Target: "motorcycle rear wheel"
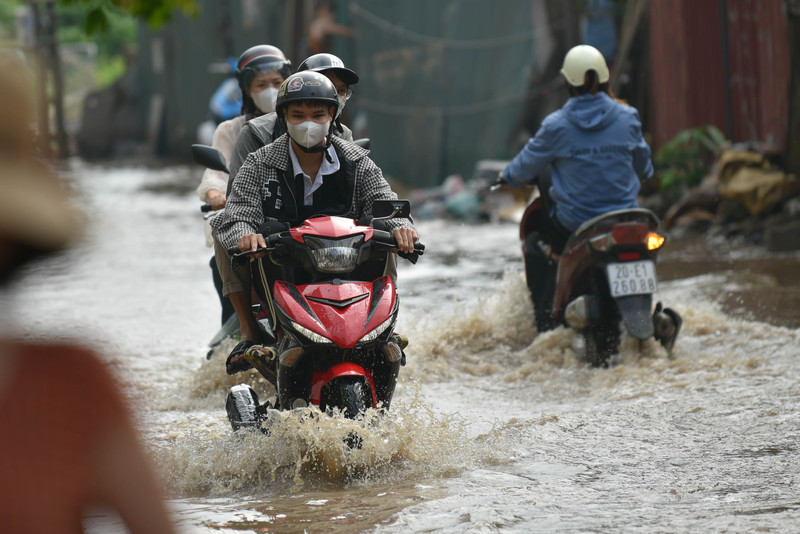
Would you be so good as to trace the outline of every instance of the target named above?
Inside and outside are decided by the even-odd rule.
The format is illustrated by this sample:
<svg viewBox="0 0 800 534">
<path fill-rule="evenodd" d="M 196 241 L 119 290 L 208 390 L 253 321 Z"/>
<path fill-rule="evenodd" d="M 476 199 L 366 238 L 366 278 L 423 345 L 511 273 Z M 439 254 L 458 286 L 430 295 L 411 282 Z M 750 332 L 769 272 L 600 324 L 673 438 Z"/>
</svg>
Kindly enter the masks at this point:
<svg viewBox="0 0 800 534">
<path fill-rule="evenodd" d="M 586 356 L 590 364 L 595 367 L 608 367 L 610 361 L 613 355 L 617 354 L 619 350 L 620 335 L 618 326 L 604 323 L 590 326 L 582 332 L 586 349 Z"/>
</svg>

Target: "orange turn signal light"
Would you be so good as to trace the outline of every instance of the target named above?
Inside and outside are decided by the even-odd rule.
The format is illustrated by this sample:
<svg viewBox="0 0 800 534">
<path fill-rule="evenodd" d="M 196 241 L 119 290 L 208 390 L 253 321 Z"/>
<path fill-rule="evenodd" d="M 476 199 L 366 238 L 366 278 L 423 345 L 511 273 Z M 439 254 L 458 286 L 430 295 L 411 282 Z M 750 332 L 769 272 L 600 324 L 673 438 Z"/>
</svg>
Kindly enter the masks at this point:
<svg viewBox="0 0 800 534">
<path fill-rule="evenodd" d="M 647 246 L 648 250 L 655 250 L 659 248 L 663 245 L 665 241 L 665 237 L 655 232 L 649 232 L 646 239 Z"/>
</svg>

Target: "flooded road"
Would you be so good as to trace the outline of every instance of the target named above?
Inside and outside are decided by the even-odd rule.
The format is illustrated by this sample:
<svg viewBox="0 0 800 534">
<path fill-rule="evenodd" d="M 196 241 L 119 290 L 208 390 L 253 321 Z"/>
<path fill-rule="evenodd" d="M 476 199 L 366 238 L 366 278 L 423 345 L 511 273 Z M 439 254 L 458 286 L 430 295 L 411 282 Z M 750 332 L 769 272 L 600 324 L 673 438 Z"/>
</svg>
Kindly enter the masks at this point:
<svg viewBox="0 0 800 534">
<path fill-rule="evenodd" d="M 256 375 L 226 376 L 223 361 L 232 342 L 206 361 L 207 344 L 219 327 L 219 307 L 211 280 L 198 201 L 192 192 L 201 172 L 191 167 L 106 169 L 74 162 L 68 175 L 83 198 L 90 230 L 81 246 L 60 258 L 38 266 L 13 295 L 3 295 L 4 324 L 34 337 L 65 336 L 89 343 L 107 357 L 133 401 L 144 440 L 155 455 L 177 525 L 186 533 L 291 532 L 692 532 L 793 531 L 800 520 L 800 414 L 800 342 L 800 254 L 769 255 L 746 245 L 676 240 L 668 244 L 658 269 L 662 279 L 658 298 L 681 313 L 685 323 L 671 358 L 657 343 L 623 347 L 619 366 L 594 370 L 577 361 L 571 347 L 572 334 L 563 328 L 537 337 L 523 276 L 516 228 L 512 225 L 469 225 L 440 221 L 418 222 L 427 250 L 418 265 L 400 265 L 400 328 L 411 340 L 390 415 L 357 422 L 318 416 L 310 410 L 283 414 L 268 436 L 233 436 L 224 411 L 226 388 Z M 99 514 L 87 521 L 92 532 L 124 532 L 114 519 Z M 355 427 L 365 437 L 362 450 L 344 449 L 343 438 Z M 270 393 L 264 382 L 255 384 L 261 397 Z"/>
</svg>

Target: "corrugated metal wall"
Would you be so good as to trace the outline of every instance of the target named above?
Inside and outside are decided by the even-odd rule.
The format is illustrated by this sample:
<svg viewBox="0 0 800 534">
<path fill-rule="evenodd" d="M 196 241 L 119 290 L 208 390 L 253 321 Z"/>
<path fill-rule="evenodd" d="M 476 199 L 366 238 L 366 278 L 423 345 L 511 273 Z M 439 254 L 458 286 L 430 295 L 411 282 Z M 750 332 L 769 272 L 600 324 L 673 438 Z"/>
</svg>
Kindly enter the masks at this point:
<svg viewBox="0 0 800 534">
<path fill-rule="evenodd" d="M 436 186 L 449 174 L 458 173 L 469 179 L 478 159 L 511 158 L 520 145 L 511 136 L 520 130 L 520 118 L 530 114 L 530 103 L 540 104 L 537 116 L 557 107 L 562 82 L 555 72 L 564 51 L 575 43 L 576 11 L 555 0 L 403 0 L 335 0 L 339 22 L 355 29 L 356 38 L 335 38 L 334 52 L 362 75 L 344 117 L 357 135 L 372 137 L 373 157 L 389 177 L 412 186 Z M 782 0 L 660 0 L 649 2 L 650 59 L 649 108 L 647 126 L 656 148 L 683 129 L 706 124 L 714 124 L 736 141 L 764 141 L 784 150 L 788 123 L 788 83 L 789 67 L 787 25 Z M 208 100 L 222 77 L 208 74 L 207 65 L 258 43 L 276 43 L 298 65 L 307 53 L 304 33 L 313 14 L 314 0 L 200 0 L 201 18 L 179 17 L 159 33 L 143 29 L 139 55 L 143 123 L 148 121 L 160 98 L 166 114 L 160 137 L 163 153 L 183 154 L 207 112 Z"/>
<path fill-rule="evenodd" d="M 780 151 L 784 151 L 788 124 L 788 106 L 789 66 L 787 22 L 781 0 L 727 0 L 728 40 L 730 55 L 731 75 L 730 79 L 733 115 L 733 129 L 734 139 L 744 141 L 756 140 L 772 144 Z"/>
<path fill-rule="evenodd" d="M 537 63 L 535 36 L 546 35 L 562 22 L 535 17 L 532 0 L 506 0 L 491 2 L 468 0 L 428 1 L 352 0 L 347 5 L 350 18 L 358 36 L 355 60 L 362 77 L 353 104 L 358 113 L 350 117 L 358 135 L 363 124 L 371 138 L 374 158 L 388 176 L 409 185 L 422 186 L 438 185 L 448 174 L 458 173 L 470 179 L 477 159 L 511 157 L 507 139 L 509 131 L 521 112 L 532 74 L 541 68 Z"/>
<path fill-rule="evenodd" d="M 713 123 L 736 142 L 755 141 L 772 143 L 778 151 L 785 149 L 788 109 L 788 83 L 789 65 L 786 22 L 781 0 L 661 0 L 650 3 L 650 18 L 652 73 L 652 121 L 650 127 L 656 147 L 683 129 Z"/>
<path fill-rule="evenodd" d="M 159 107 L 163 107 L 160 132 L 149 132 L 150 136 L 156 135 L 158 139 L 152 140 L 158 153 L 171 156 L 188 155 L 190 144 L 196 142 L 196 130 L 199 124 L 207 118 L 209 98 L 224 79 L 224 74 L 209 73 L 209 64 L 223 61 L 228 55 L 237 56 L 250 46 L 267 43 L 277 45 L 289 55 L 292 12 L 286 9 L 293 4 L 277 0 L 244 1 L 240 0 L 198 0 L 201 15 L 195 19 L 180 15 L 162 29 L 154 32 L 144 25 L 140 27 L 138 56 L 139 92 L 143 99 L 139 104 L 141 120 L 145 129 L 154 127 L 153 116 L 159 114 Z"/>
</svg>

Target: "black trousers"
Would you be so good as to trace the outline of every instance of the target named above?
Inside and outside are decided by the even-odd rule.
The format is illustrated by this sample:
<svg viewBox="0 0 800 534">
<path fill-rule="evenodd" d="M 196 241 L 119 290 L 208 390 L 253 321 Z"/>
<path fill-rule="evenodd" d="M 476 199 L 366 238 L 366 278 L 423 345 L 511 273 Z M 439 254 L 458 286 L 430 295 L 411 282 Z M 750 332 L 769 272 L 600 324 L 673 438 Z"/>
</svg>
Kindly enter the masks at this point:
<svg viewBox="0 0 800 534">
<path fill-rule="evenodd" d="M 527 284 L 530 291 L 534 308 L 537 330 L 541 332 L 553 329 L 557 324 L 552 315 L 552 304 L 556 288 L 558 261 L 552 258 L 552 254 L 560 255 L 563 251 L 571 232 L 558 221 L 555 215 L 555 207 L 549 194 L 551 183 L 550 173 L 539 177 L 538 184 L 542 198 L 543 208 L 539 216 L 539 232 L 527 235 L 523 245 Z M 548 245 L 550 250 L 548 255 Z"/>
<path fill-rule="evenodd" d="M 222 291 L 223 283 L 219 271 L 215 257 L 212 255 L 209 265 L 211 267 L 213 280 L 220 302 L 222 308 L 221 313 L 221 324 L 224 324 L 235 312 L 232 303 L 228 297 L 223 296 Z"/>
</svg>

